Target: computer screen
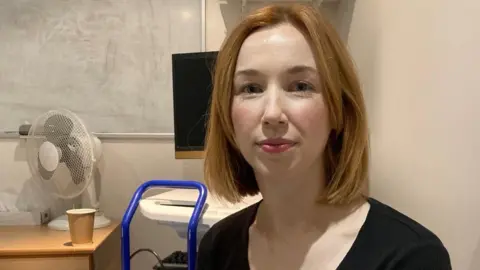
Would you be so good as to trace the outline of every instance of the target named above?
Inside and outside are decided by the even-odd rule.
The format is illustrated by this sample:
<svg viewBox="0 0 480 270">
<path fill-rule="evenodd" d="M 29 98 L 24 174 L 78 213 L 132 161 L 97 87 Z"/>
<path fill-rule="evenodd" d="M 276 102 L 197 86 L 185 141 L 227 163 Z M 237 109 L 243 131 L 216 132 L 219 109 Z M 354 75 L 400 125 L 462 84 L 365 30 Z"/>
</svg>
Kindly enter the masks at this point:
<svg viewBox="0 0 480 270">
<path fill-rule="evenodd" d="M 215 50 L 210 52 L 184 53 L 172 54 L 172 63 L 174 122 L 175 144 L 175 154 L 176 158 L 201 158 L 203 153 L 207 120 L 212 88 L 212 81 L 214 66 L 217 54 Z"/>
</svg>

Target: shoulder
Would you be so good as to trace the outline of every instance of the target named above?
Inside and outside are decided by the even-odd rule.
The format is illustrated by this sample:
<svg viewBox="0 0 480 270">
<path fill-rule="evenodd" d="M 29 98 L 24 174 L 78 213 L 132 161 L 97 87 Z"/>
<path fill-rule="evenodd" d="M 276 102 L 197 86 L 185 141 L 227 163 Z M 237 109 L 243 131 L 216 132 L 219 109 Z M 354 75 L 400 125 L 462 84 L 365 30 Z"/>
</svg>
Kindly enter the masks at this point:
<svg viewBox="0 0 480 270">
<path fill-rule="evenodd" d="M 390 265 L 385 269 L 430 269 L 447 270 L 451 269 L 450 258 L 447 250 L 440 239 L 434 233 L 418 222 L 393 208 L 372 198 L 369 198 L 370 210 L 364 225 L 359 234 L 359 245 L 378 253 L 374 255 L 382 257 L 384 265 Z"/>
<path fill-rule="evenodd" d="M 418 222 L 411 218 L 388 205 L 381 202 L 373 198 L 369 198 L 368 201 L 370 205 L 370 211 L 367 217 L 365 224 L 366 229 L 374 230 L 383 236 L 390 235 L 391 240 L 396 240 L 402 242 L 409 242 L 423 240 L 436 241 L 440 242 L 439 238 L 434 233 Z"/>
<path fill-rule="evenodd" d="M 242 249 L 248 249 L 248 229 L 255 215 L 259 203 L 256 203 L 233 214 L 221 220 L 212 226 L 202 238 L 198 249 L 197 270 L 216 269 L 219 258 L 226 258 L 230 256 L 224 253 L 233 252 L 237 252 L 241 253 Z M 212 254 L 216 254 L 213 257 Z"/>
<path fill-rule="evenodd" d="M 216 243 L 219 239 L 223 239 L 223 236 L 227 236 L 231 238 L 230 236 L 234 235 L 239 236 L 244 232 L 248 232 L 249 227 L 255 217 L 259 202 L 245 208 L 226 217 L 215 224 L 209 229 L 205 236 L 207 238 L 209 238 Z"/>
</svg>

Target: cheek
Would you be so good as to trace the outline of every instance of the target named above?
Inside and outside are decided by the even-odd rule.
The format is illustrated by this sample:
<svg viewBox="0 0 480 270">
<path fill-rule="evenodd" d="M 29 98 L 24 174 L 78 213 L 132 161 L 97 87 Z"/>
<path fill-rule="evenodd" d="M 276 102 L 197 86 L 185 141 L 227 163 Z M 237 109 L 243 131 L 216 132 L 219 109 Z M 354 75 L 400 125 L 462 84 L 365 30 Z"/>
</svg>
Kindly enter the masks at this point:
<svg viewBox="0 0 480 270">
<path fill-rule="evenodd" d="M 328 110 L 325 105 L 323 101 L 316 100 L 316 101 L 307 103 L 302 106 L 296 106 L 292 114 L 294 115 L 296 126 L 302 134 L 306 137 L 313 137 L 317 139 L 321 138 L 322 140 L 328 136 L 330 132 L 329 115 Z"/>
<path fill-rule="evenodd" d="M 258 116 L 256 114 L 254 109 L 243 102 L 239 101 L 234 99 L 232 103 L 231 115 L 234 129 L 237 140 L 241 140 L 247 138 L 253 131 L 257 125 L 257 120 Z"/>
</svg>

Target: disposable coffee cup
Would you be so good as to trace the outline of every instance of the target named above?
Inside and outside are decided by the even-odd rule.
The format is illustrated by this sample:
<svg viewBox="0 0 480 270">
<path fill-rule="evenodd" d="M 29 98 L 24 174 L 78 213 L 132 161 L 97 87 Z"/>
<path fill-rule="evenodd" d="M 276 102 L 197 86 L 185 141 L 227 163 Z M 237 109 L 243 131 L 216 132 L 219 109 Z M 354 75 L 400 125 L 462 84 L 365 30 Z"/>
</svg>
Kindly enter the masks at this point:
<svg viewBox="0 0 480 270">
<path fill-rule="evenodd" d="M 71 237 L 71 241 L 73 245 L 86 244 L 92 243 L 93 241 L 94 220 L 96 209 L 82 208 L 84 209 L 71 209 L 66 212 L 68 217 L 70 235 Z"/>
</svg>

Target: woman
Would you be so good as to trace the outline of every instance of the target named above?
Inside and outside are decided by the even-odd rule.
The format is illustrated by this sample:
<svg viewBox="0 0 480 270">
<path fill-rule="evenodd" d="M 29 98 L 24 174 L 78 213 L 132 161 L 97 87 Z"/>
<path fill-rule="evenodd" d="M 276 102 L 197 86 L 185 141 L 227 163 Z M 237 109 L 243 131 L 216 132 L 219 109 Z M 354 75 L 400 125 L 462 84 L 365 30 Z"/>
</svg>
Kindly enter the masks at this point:
<svg viewBox="0 0 480 270">
<path fill-rule="evenodd" d="M 332 26 L 326 22 L 315 8 L 298 4 L 287 6 L 271 6 L 258 10 L 244 19 L 224 42 L 217 59 L 206 147 L 205 178 L 210 192 L 231 202 L 239 201 L 242 197 L 260 192 L 263 198 L 260 202 L 236 213 L 215 224 L 203 238 L 199 246 L 197 270 L 217 270 L 254 269 L 258 270 L 303 269 L 369 269 L 442 270 L 451 269 L 449 255 L 442 243 L 434 234 L 413 220 L 380 202 L 362 195 L 368 174 L 368 136 L 364 102 L 360 85 L 348 52 Z"/>
</svg>

